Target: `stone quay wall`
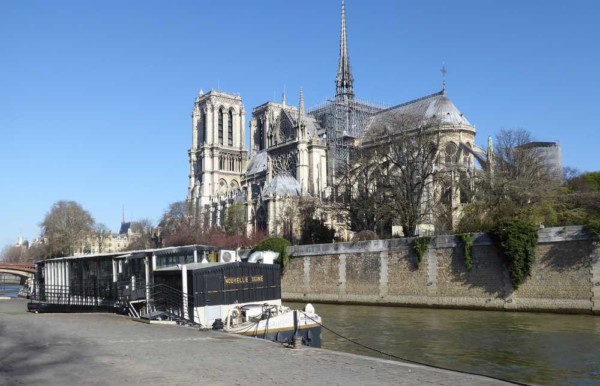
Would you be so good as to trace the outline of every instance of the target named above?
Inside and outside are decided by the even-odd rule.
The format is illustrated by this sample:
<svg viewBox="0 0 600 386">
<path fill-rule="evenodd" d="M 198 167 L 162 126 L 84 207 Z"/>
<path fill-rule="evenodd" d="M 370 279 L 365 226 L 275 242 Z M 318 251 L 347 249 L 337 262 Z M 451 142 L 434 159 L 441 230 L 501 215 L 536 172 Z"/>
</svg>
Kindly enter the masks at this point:
<svg viewBox="0 0 600 386">
<path fill-rule="evenodd" d="M 454 236 L 438 236 L 433 238 L 427 253 L 417 267 L 417 258 L 412 249 L 413 238 L 295 246 L 288 248 L 292 258 L 282 278 L 282 298 L 288 301 L 317 302 L 348 304 L 374 304 L 427 307 L 600 314 L 600 243 L 595 243 L 582 227 L 570 226 L 540 229 L 535 261 L 530 277 L 515 291 L 512 286 L 500 252 L 486 234 L 474 234 L 472 250 L 473 268 L 469 272 L 464 266 L 464 243 Z"/>
</svg>

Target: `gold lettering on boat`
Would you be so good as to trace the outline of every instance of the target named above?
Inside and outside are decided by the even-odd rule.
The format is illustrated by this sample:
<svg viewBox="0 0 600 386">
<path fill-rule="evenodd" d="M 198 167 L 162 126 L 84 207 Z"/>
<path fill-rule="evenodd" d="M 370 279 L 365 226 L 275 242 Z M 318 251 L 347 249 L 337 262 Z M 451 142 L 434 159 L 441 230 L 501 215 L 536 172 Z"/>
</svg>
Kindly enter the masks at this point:
<svg viewBox="0 0 600 386">
<path fill-rule="evenodd" d="M 261 283 L 265 280 L 263 275 L 256 275 L 254 276 L 247 276 L 229 277 L 225 277 L 224 280 L 225 285 L 247 284 L 257 283 Z"/>
</svg>

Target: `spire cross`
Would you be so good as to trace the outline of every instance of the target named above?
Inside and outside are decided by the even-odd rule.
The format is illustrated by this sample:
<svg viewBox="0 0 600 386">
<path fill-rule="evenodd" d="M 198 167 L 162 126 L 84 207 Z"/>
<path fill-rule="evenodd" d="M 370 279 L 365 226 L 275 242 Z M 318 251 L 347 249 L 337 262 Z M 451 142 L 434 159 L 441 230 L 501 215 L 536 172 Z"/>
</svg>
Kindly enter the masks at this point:
<svg viewBox="0 0 600 386">
<path fill-rule="evenodd" d="M 441 71 L 442 75 L 443 85 L 443 90 L 445 94 L 446 88 L 446 78 L 447 70 L 445 64 L 443 64 L 443 65 L 440 71 Z"/>
</svg>

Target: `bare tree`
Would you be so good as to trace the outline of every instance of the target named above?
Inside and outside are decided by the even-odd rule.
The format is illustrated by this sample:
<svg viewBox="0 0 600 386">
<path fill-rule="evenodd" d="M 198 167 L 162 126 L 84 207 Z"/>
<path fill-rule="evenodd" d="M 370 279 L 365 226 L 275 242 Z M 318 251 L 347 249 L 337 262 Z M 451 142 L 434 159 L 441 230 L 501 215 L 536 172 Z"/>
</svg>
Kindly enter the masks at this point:
<svg viewBox="0 0 600 386">
<path fill-rule="evenodd" d="M 544 178 L 546 173 L 542 157 L 538 149 L 526 146 L 534 141 L 530 132 L 524 129 L 502 129 L 496 136 L 495 148 L 496 164 L 496 171 L 500 173 L 504 178 L 513 180 L 525 178 L 540 177 Z"/>
<path fill-rule="evenodd" d="M 161 231 L 161 236 L 166 246 L 173 246 L 188 245 L 196 243 L 201 239 L 201 230 L 200 223 L 196 217 L 192 213 L 191 208 L 189 203 L 185 201 L 178 201 L 169 205 L 168 209 L 164 212 L 159 224 Z"/>
<path fill-rule="evenodd" d="M 93 235 L 98 246 L 98 253 L 100 253 L 104 252 L 104 248 L 106 243 L 106 239 L 110 236 L 111 231 L 109 229 L 106 225 L 102 223 L 99 223 L 94 226 Z"/>
<path fill-rule="evenodd" d="M 183 225 L 188 225 L 193 223 L 193 216 L 190 210 L 189 204 L 185 201 L 176 201 L 178 202 L 171 203 L 166 211 L 164 212 L 159 224 L 165 234 L 170 234 L 175 233 L 177 229 Z"/>
<path fill-rule="evenodd" d="M 382 183 L 384 178 L 383 167 L 381 163 L 372 158 L 372 151 L 362 151 L 358 150 L 353 154 L 351 166 L 344 175 L 339 178 L 337 188 L 339 199 L 345 204 L 341 207 L 348 211 L 352 230 L 359 232 L 365 230 L 376 231 L 381 228 L 382 224 L 388 224 L 392 218 L 390 205 L 386 192 Z"/>
<path fill-rule="evenodd" d="M 48 255 L 48 246 L 44 244 L 34 244 L 29 247 L 29 248 L 27 252 L 27 257 L 28 261 L 37 261 L 45 259 Z"/>
<path fill-rule="evenodd" d="M 150 219 L 146 218 L 132 221 L 131 228 L 132 233 L 130 237 L 129 243 L 126 249 L 129 250 L 139 250 L 155 248 L 160 246 L 157 239 L 159 237 L 158 230 L 153 225 Z"/>
<path fill-rule="evenodd" d="M 56 257 L 73 255 L 77 247 L 83 244 L 88 236 L 92 234 L 93 230 L 94 220 L 90 214 L 85 210 L 76 201 L 58 201 L 53 205 L 41 224 L 42 230 L 42 234 L 48 241 L 49 254 Z"/>
<path fill-rule="evenodd" d="M 354 231 L 372 230 L 382 234 L 384 226 L 389 234 L 393 223 L 400 224 L 406 237 L 416 235 L 417 224 L 432 221 L 433 212 L 432 201 L 435 197 L 436 158 L 439 146 L 439 126 L 437 120 L 424 120 L 420 117 L 390 112 L 377 117 L 371 122 L 370 128 L 361 148 L 356 151 L 348 175 L 340 179 L 343 185 L 340 190 L 348 206 Z"/>
<path fill-rule="evenodd" d="M 545 162 L 542 154 L 537 148 L 529 146 L 533 141 L 531 134 L 525 129 L 502 130 L 496 135 L 495 154 L 496 163 L 493 174 L 482 174 L 477 177 L 476 188 L 472 201 L 464 209 L 464 215 L 459 226 L 459 231 L 485 231 L 494 226 L 497 221 L 510 217 L 516 217 L 529 222 L 543 224 L 554 223 L 556 215 L 555 210 L 552 206 L 557 194 L 560 181 L 552 174 Z"/>
<path fill-rule="evenodd" d="M 26 260 L 26 250 L 23 246 L 17 245 L 6 245 L 0 254 L 0 260 L 9 263 L 21 262 Z"/>
<path fill-rule="evenodd" d="M 153 221 L 147 218 L 143 218 L 131 222 L 131 231 L 136 234 L 141 234 L 148 233 L 152 230 L 153 226 Z"/>
</svg>

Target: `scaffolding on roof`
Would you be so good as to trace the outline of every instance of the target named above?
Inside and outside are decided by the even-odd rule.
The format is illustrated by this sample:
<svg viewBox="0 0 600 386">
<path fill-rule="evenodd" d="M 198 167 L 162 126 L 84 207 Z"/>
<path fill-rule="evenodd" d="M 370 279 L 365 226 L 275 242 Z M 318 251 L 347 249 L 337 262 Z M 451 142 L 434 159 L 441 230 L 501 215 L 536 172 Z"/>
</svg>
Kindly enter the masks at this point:
<svg viewBox="0 0 600 386">
<path fill-rule="evenodd" d="M 336 176 L 345 172 L 349 159 L 350 151 L 355 145 L 357 140 L 360 140 L 364 134 L 365 128 L 370 117 L 387 108 L 387 106 L 368 102 L 355 98 L 338 97 L 333 98 L 309 110 L 308 114 L 313 115 L 320 125 L 321 129 L 320 136 L 325 138 L 328 146 L 329 155 L 328 160 L 328 185 L 333 186 Z"/>
</svg>

